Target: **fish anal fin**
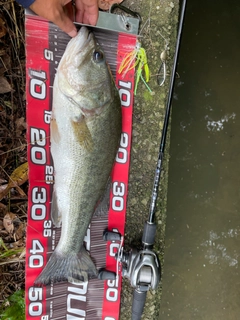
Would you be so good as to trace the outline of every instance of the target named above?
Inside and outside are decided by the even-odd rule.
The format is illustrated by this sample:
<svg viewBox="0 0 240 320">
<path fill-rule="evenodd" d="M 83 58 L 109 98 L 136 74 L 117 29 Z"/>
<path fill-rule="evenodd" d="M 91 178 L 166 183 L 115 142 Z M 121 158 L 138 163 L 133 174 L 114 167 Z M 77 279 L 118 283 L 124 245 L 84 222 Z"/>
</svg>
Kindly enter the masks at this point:
<svg viewBox="0 0 240 320">
<path fill-rule="evenodd" d="M 82 147 L 86 150 L 90 152 L 93 150 L 93 142 L 91 134 L 85 120 L 85 117 L 83 116 L 78 120 L 72 120 L 72 122 L 71 123 L 73 128 L 74 134 L 77 140 L 81 146 Z"/>
</svg>

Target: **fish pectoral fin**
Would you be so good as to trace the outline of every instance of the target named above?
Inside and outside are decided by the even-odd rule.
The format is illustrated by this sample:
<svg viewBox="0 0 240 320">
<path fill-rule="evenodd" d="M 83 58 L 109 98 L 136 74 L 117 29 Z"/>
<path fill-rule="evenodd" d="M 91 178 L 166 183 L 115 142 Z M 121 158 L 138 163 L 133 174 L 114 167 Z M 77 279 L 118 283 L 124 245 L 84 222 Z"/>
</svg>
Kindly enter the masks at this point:
<svg viewBox="0 0 240 320">
<path fill-rule="evenodd" d="M 61 225 L 62 220 L 62 216 L 59 211 L 58 208 L 57 203 L 57 199 L 55 190 L 54 190 L 52 195 L 51 212 L 51 217 L 54 225 L 59 228 Z"/>
<path fill-rule="evenodd" d="M 81 146 L 85 149 L 90 152 L 93 150 L 93 142 L 91 134 L 85 120 L 85 117 L 83 116 L 78 120 L 72 120 L 72 122 L 71 123 L 73 128 L 74 134 L 77 140 Z"/>
<path fill-rule="evenodd" d="M 57 123 L 55 118 L 52 118 L 50 123 L 51 139 L 53 139 L 55 143 L 59 143 L 60 139 L 60 135 Z"/>
</svg>

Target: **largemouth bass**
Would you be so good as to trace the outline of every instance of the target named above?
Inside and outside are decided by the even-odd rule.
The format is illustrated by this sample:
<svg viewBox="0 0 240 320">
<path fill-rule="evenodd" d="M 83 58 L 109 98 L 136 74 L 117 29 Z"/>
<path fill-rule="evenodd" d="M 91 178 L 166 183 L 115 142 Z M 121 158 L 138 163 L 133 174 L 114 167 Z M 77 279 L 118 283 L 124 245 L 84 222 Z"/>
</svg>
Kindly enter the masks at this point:
<svg viewBox="0 0 240 320">
<path fill-rule="evenodd" d="M 85 281 L 90 277 L 97 276 L 97 269 L 83 245 L 83 241 L 92 216 L 94 212 L 104 195 L 109 179 L 119 144 L 121 132 L 121 108 L 119 94 L 105 60 L 104 53 L 96 41 L 93 34 L 86 27 L 82 27 L 76 37 L 70 40 L 59 64 L 54 82 L 51 130 L 51 152 L 54 164 L 55 179 L 52 203 L 52 217 L 56 226 L 62 225 L 61 236 L 58 244 L 42 272 L 35 282 L 36 285 L 46 285 L 51 282 L 68 281 Z"/>
</svg>

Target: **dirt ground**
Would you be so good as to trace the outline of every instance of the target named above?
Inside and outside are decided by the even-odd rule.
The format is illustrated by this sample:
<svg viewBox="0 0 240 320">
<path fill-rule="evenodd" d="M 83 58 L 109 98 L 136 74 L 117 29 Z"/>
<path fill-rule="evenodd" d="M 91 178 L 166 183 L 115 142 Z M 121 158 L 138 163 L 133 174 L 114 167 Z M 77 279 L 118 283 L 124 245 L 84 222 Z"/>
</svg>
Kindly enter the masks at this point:
<svg viewBox="0 0 240 320">
<path fill-rule="evenodd" d="M 25 62 L 24 39 L 24 12 L 15 1 L 3 0 L 0 3 L 0 305 L 12 293 L 24 287 L 24 272 L 25 226 L 27 222 L 27 159 L 25 101 Z M 179 6 L 179 0 L 170 1 L 166 0 L 140 0 L 136 2 L 125 0 L 124 5 L 141 14 L 142 18 L 140 40 L 147 54 L 151 76 L 149 84 L 152 93 L 140 82 L 134 106 L 133 130 L 127 215 L 125 242 L 127 248 L 134 246 L 140 247 L 144 222 L 148 216 L 149 206 L 165 111 L 165 107 L 168 90 L 169 79 L 175 47 Z M 168 162 L 168 144 L 165 150 L 156 216 L 157 221 L 157 238 L 154 250 L 159 256 L 163 266 L 165 221 L 166 213 Z M 147 302 L 143 319 L 159 319 L 159 312 L 161 293 L 161 284 L 158 290 L 148 293 Z M 121 320 L 130 319 L 132 298 L 132 289 L 128 282 L 124 279 L 121 308 Z M 167 53 L 167 78 L 165 83 L 161 88 L 157 83 L 157 75 L 161 61 L 160 56 L 165 48 Z"/>
</svg>

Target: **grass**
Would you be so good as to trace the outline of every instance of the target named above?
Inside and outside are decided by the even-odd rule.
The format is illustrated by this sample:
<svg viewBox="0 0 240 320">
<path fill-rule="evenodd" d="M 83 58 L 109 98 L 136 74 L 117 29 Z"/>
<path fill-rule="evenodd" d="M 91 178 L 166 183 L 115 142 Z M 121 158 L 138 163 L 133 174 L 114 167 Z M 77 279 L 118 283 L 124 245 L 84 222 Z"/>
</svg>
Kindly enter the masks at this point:
<svg viewBox="0 0 240 320">
<path fill-rule="evenodd" d="M 17 320 L 15 319 L 21 320 L 25 320 L 25 307 L 24 290 L 18 290 L 6 299 L 3 304 L 0 310 L 0 315 L 2 320 Z"/>
</svg>

